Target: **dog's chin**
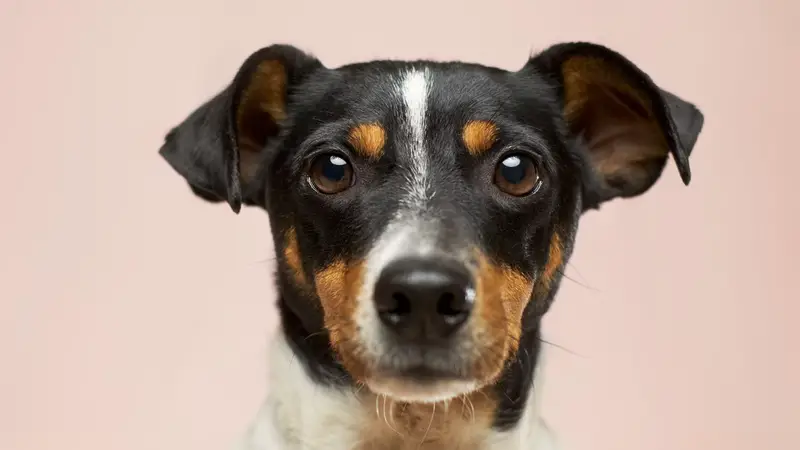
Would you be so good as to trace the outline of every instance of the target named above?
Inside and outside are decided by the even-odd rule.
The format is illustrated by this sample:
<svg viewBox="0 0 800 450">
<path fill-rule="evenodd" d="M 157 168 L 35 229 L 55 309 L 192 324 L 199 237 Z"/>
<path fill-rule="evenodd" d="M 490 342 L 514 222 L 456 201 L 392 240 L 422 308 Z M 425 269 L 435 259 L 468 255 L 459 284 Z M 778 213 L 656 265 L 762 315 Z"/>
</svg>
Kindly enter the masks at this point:
<svg viewBox="0 0 800 450">
<path fill-rule="evenodd" d="M 467 395 L 477 390 L 480 386 L 476 380 L 445 378 L 440 379 L 432 378 L 421 378 L 410 376 L 383 376 L 372 376 L 365 380 L 367 387 L 375 394 L 384 396 L 399 401 L 409 403 L 436 403 L 450 400 Z"/>
</svg>

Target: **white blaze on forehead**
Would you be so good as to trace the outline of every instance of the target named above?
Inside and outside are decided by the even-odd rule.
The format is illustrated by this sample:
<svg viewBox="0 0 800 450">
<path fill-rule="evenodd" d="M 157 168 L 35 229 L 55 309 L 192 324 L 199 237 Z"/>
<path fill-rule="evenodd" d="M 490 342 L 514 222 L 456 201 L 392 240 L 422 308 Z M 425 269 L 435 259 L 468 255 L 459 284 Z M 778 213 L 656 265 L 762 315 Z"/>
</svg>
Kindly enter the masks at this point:
<svg viewBox="0 0 800 450">
<path fill-rule="evenodd" d="M 429 189 L 428 172 L 428 155 L 425 147 L 426 117 L 431 78 L 427 69 L 410 70 L 403 74 L 400 85 L 400 94 L 405 107 L 403 122 L 407 134 L 410 139 L 404 146 L 408 161 L 407 186 L 409 196 L 406 200 L 409 206 L 416 208 L 424 208 L 427 201 Z"/>
<path fill-rule="evenodd" d="M 359 297 L 356 318 L 360 331 L 360 339 L 366 354 L 376 358 L 383 354 L 379 320 L 374 309 L 373 296 L 375 285 L 386 266 L 399 259 L 407 257 L 429 255 L 433 250 L 436 229 L 421 213 L 426 208 L 430 193 L 428 150 L 425 146 L 426 118 L 432 76 L 426 68 L 404 71 L 398 79 L 395 94 L 402 104 L 402 114 L 398 121 L 403 128 L 402 141 L 396 143 L 400 154 L 398 161 L 404 175 L 404 193 L 398 210 L 367 256 L 362 291 Z"/>
</svg>

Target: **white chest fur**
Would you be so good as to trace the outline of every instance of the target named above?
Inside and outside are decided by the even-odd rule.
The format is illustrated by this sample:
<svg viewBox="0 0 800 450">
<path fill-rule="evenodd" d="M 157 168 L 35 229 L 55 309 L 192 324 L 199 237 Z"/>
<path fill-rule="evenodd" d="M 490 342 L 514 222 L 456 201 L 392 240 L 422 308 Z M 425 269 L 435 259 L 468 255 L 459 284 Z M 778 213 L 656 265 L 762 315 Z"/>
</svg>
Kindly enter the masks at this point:
<svg viewBox="0 0 800 450">
<path fill-rule="evenodd" d="M 478 424 L 462 427 L 463 431 L 439 440 L 431 439 L 423 432 L 423 436 L 405 436 L 393 426 L 393 406 L 384 399 L 365 401 L 364 396 L 351 391 L 325 387 L 313 382 L 307 375 L 280 333 L 274 342 L 271 354 L 270 379 L 270 393 L 249 430 L 239 445 L 237 450 L 557 450 L 556 441 L 539 414 L 540 402 L 538 398 L 529 397 L 528 406 L 517 427 L 509 431 L 495 432 Z M 438 412 L 432 408 L 429 427 L 448 413 L 441 406 Z M 541 378 L 541 372 L 536 377 L 533 392 L 540 392 Z M 383 434 L 365 433 L 365 429 L 381 429 Z"/>
</svg>

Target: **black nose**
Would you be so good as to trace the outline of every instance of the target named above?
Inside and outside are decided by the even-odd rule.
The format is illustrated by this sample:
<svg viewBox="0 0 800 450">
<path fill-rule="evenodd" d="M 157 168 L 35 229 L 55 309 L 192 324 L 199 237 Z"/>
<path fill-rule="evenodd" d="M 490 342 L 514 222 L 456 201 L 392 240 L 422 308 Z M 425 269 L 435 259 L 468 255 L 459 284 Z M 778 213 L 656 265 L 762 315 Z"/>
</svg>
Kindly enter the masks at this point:
<svg viewBox="0 0 800 450">
<path fill-rule="evenodd" d="M 472 308 L 474 297 L 470 274 L 458 265 L 434 260 L 406 259 L 389 264 L 383 271 L 376 285 L 374 299 L 379 316 L 385 325 L 403 339 L 435 340 L 447 337 L 461 327 L 469 317 Z"/>
</svg>

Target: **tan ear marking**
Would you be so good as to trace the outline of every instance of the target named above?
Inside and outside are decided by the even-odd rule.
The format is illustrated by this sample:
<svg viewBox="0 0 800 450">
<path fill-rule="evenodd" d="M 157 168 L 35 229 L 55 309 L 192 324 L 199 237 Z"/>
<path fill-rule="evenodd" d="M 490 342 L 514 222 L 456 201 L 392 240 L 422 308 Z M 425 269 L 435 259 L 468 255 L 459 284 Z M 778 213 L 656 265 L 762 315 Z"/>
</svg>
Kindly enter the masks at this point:
<svg viewBox="0 0 800 450">
<path fill-rule="evenodd" d="M 248 84 L 241 95 L 237 112 L 237 123 L 241 124 L 244 115 L 256 109 L 268 113 L 276 122 L 286 118 L 285 101 L 287 82 L 287 77 L 284 66 L 278 61 L 269 60 L 260 63 L 255 69 L 251 76 Z"/>
<path fill-rule="evenodd" d="M 633 190 L 641 189 L 652 182 L 653 168 L 666 159 L 669 152 L 667 137 L 655 117 L 653 101 L 618 68 L 598 58 L 575 56 L 563 63 L 562 72 L 564 83 L 564 116 L 573 132 L 579 133 L 585 138 L 590 160 L 595 172 L 605 178 L 625 179 Z"/>
<path fill-rule="evenodd" d="M 564 114 L 568 121 L 572 122 L 577 119 L 589 102 L 593 89 L 598 92 L 612 90 L 629 97 L 636 101 L 637 113 L 642 114 L 648 119 L 653 117 L 651 101 L 640 91 L 627 82 L 623 74 L 619 70 L 596 58 L 575 56 L 571 58 L 562 65 L 562 72 L 564 83 Z M 629 108 L 630 104 L 620 105 Z"/>
<path fill-rule="evenodd" d="M 260 161 L 259 154 L 270 137 L 277 135 L 279 128 L 278 123 L 286 118 L 286 102 L 287 77 L 284 67 L 279 61 L 269 60 L 261 63 L 256 67 L 241 95 L 236 113 L 236 123 L 240 156 L 240 170 L 242 178 L 246 181 L 252 180 L 256 175 Z"/>
</svg>

